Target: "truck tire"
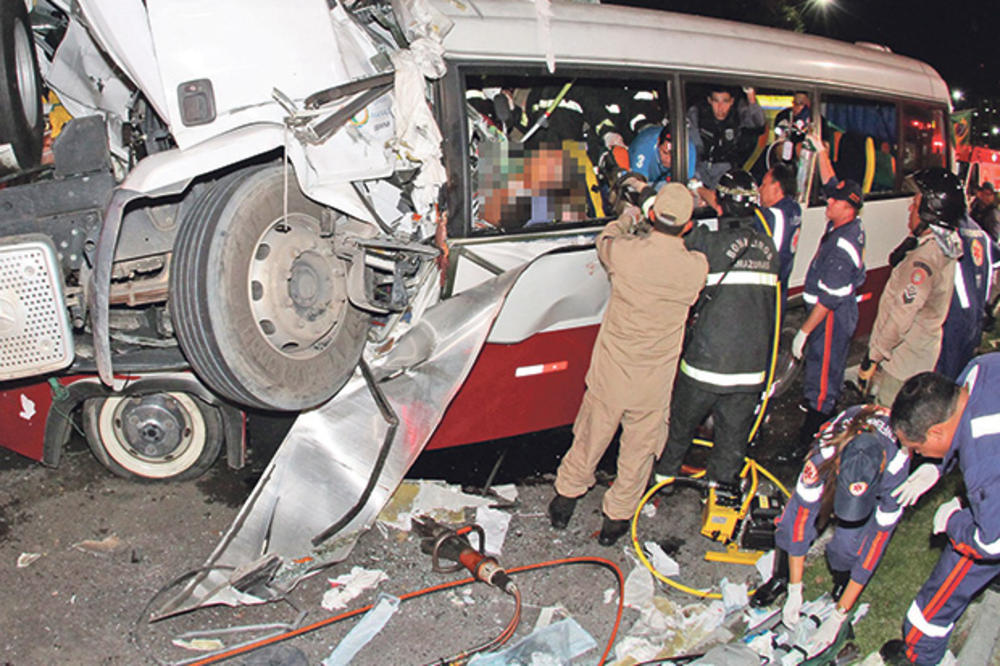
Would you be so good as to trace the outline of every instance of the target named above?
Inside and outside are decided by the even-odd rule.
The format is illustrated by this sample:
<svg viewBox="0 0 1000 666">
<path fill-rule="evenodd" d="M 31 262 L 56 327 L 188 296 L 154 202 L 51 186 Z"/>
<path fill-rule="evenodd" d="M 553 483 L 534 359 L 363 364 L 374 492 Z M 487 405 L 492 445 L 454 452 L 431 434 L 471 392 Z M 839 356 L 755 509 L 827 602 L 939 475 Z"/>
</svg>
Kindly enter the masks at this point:
<svg viewBox="0 0 1000 666">
<path fill-rule="evenodd" d="M 186 393 L 178 392 L 163 392 L 136 396 L 115 396 L 87 399 L 83 405 L 83 420 L 89 446 L 99 461 L 113 473 L 124 478 L 155 481 L 176 481 L 196 478 L 208 470 L 218 457 L 222 443 L 221 417 L 216 409 Z"/>
<path fill-rule="evenodd" d="M 348 301 L 346 286 L 347 264 L 334 255 L 330 239 L 322 237 L 320 223 L 323 208 L 305 197 L 298 189 L 294 176 L 289 176 L 288 219 L 283 221 L 285 173 L 280 165 L 241 171 L 220 180 L 185 214 L 176 240 L 170 282 L 170 299 L 174 326 L 183 352 L 200 378 L 217 393 L 238 404 L 267 410 L 296 411 L 320 405 L 334 395 L 350 377 L 360 357 L 368 329 L 368 317 Z"/>
<path fill-rule="evenodd" d="M 32 34 L 24 0 L 5 0 L 0 6 L 0 47 L 2 51 L 0 79 L 0 145 L 10 144 L 19 169 L 29 169 L 40 164 L 45 118 L 42 105 L 42 86 Z"/>
</svg>

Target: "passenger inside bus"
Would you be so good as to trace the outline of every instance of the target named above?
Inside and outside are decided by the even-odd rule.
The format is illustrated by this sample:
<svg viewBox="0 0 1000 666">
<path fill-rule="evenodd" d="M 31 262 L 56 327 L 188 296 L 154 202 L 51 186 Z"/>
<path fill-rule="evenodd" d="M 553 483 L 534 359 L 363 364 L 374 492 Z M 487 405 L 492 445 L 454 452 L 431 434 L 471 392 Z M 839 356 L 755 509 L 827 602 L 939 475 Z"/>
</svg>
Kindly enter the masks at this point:
<svg viewBox="0 0 1000 666">
<path fill-rule="evenodd" d="M 765 119 L 763 110 L 757 102 L 754 88 L 745 88 L 745 97 L 738 98 L 734 89 L 720 85 L 691 85 L 688 90 L 688 99 L 699 100 L 687 110 L 688 132 L 696 153 L 695 175 L 708 189 L 714 189 L 722 175 L 731 168 L 743 164 L 753 152 L 759 138 L 765 132 Z"/>
</svg>

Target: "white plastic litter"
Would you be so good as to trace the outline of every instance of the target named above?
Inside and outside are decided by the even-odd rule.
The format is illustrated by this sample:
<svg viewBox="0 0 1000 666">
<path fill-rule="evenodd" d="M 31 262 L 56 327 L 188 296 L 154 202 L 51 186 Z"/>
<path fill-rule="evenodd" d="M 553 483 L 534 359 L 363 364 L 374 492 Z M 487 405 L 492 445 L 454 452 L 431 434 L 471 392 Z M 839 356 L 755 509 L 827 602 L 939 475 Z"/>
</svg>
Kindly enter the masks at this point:
<svg viewBox="0 0 1000 666">
<path fill-rule="evenodd" d="M 17 568 L 25 568 L 29 566 L 38 559 L 42 557 L 41 553 L 22 552 L 17 559 L 17 563 L 16 564 Z"/>
<path fill-rule="evenodd" d="M 772 577 L 775 555 L 775 551 L 771 550 L 766 553 L 757 560 L 755 566 L 763 581 L 767 581 Z"/>
<path fill-rule="evenodd" d="M 680 574 L 680 569 L 679 565 L 675 560 L 665 553 L 660 545 L 653 541 L 647 541 L 644 545 L 646 550 L 655 569 L 665 576 L 676 576 Z"/>
<path fill-rule="evenodd" d="M 485 550 L 488 555 L 499 556 L 502 551 L 511 518 L 510 513 L 484 506 L 479 506 L 476 513 L 476 522 L 484 529 L 486 546 Z M 474 538 L 473 545 L 477 545 Z"/>
<path fill-rule="evenodd" d="M 355 566 L 350 573 L 344 574 L 334 579 L 328 579 L 333 587 L 324 594 L 321 604 L 324 609 L 331 610 L 346 608 L 347 604 L 368 589 L 376 587 L 381 581 L 388 580 L 387 574 L 380 570 L 369 570 Z"/>
<path fill-rule="evenodd" d="M 721 591 L 723 598 L 723 605 L 727 614 L 744 607 L 748 604 L 748 595 L 746 583 L 737 584 L 731 583 L 724 577 L 720 583 Z"/>
<path fill-rule="evenodd" d="M 487 654 L 477 655 L 469 662 L 470 666 L 508 666 L 514 664 L 529 666 L 556 666 L 569 663 L 575 658 L 598 646 L 593 637 L 572 618 L 566 618 L 534 632 L 503 651 Z"/>
<path fill-rule="evenodd" d="M 384 594 L 380 594 L 374 605 L 341 641 L 326 659 L 322 662 L 323 666 L 344 666 L 350 662 L 364 646 L 381 631 L 389 620 L 396 612 L 400 603 L 400 598 Z"/>
<path fill-rule="evenodd" d="M 654 594 L 654 583 L 652 575 L 644 566 L 639 565 L 634 567 L 628 575 L 624 584 L 623 602 L 625 606 L 640 610 L 651 605 Z"/>
<path fill-rule="evenodd" d="M 485 507 L 494 503 L 494 499 L 485 497 L 463 493 L 459 486 L 432 480 L 421 480 L 417 481 L 405 481 L 401 483 L 393 498 L 379 516 L 379 521 L 397 529 L 407 531 L 411 530 L 411 517 L 428 515 L 440 522 L 453 524 L 464 522 L 464 510 L 468 507 Z M 412 500 L 400 499 L 412 495 Z"/>
<path fill-rule="evenodd" d="M 224 643 L 218 639 L 198 638 L 190 640 L 176 638 L 171 641 L 175 646 L 190 650 L 204 652 L 219 650 L 224 647 Z"/>
</svg>

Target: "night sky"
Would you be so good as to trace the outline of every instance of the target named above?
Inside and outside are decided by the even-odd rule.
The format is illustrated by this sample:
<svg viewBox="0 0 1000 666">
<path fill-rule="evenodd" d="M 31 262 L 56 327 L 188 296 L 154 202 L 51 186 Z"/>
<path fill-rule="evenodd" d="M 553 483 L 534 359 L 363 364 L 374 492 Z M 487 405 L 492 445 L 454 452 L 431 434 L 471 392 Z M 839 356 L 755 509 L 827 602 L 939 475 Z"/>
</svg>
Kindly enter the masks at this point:
<svg viewBox="0 0 1000 666">
<path fill-rule="evenodd" d="M 867 41 L 887 45 L 895 52 L 922 60 L 935 68 L 952 88 L 979 95 L 1000 95 L 1000 82 L 996 79 L 1000 60 L 1000 3 L 995 0 L 913 0 L 909 2 L 894 0 L 834 0 L 823 7 L 814 0 L 799 2 L 776 0 L 601 0 L 606 4 L 624 4 L 751 21 L 765 7 L 788 5 L 799 9 L 807 32 L 847 41 Z M 774 25 L 774 19 L 754 21 Z"/>
</svg>

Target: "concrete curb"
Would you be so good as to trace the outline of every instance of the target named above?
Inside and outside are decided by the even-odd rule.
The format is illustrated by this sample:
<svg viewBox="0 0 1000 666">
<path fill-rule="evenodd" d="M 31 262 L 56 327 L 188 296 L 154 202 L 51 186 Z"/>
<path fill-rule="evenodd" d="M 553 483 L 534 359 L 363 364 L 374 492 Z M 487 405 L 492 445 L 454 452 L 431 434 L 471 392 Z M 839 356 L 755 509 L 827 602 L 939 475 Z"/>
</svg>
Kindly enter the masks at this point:
<svg viewBox="0 0 1000 666">
<path fill-rule="evenodd" d="M 986 666 L 993 663 L 1000 663 L 1000 648 L 997 631 L 1000 624 L 1000 593 L 987 589 L 982 595 L 980 601 L 967 610 L 973 613 L 972 624 L 965 642 L 957 658 L 958 663 L 964 666 Z"/>
</svg>

